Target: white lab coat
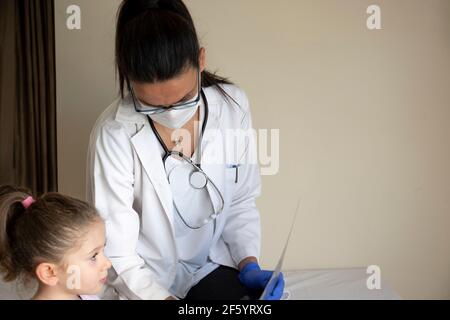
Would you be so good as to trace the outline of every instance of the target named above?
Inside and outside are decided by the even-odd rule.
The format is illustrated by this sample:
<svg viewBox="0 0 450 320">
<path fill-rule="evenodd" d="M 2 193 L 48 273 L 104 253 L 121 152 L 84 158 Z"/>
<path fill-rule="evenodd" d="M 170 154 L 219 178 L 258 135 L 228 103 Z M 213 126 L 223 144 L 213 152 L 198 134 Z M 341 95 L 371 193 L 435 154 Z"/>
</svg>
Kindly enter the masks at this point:
<svg viewBox="0 0 450 320">
<path fill-rule="evenodd" d="M 96 208 L 105 221 L 107 242 L 105 251 L 113 265 L 109 277 L 110 289 L 122 299 L 135 299 L 154 300 L 164 299 L 171 295 L 169 291 L 175 277 L 178 258 L 174 232 L 174 214 L 172 196 L 160 154 L 159 143 L 150 127 L 147 117 L 134 111 L 130 97 L 115 102 L 99 117 L 91 134 L 88 156 L 87 171 L 87 198 Z M 235 169 L 229 167 L 237 163 L 225 163 L 220 165 L 209 164 L 201 166 L 224 195 L 225 205 L 223 213 L 217 218 L 217 224 L 210 251 L 210 259 L 217 264 L 234 267 L 243 259 L 249 256 L 259 257 L 260 249 L 260 218 L 255 202 L 261 191 L 261 184 L 258 164 L 244 164 L 239 169 L 239 182 L 235 183 Z M 208 149 L 213 146 L 217 147 L 220 137 L 217 133 L 229 129 L 251 129 L 251 120 L 248 100 L 244 92 L 234 85 L 224 85 L 223 88 L 239 103 L 240 107 L 223 97 L 215 87 L 204 89 L 209 105 L 209 118 L 205 135 L 202 141 L 203 155 L 208 154 Z M 249 120 L 243 124 L 241 120 L 246 113 Z M 241 159 L 240 155 L 232 158 Z"/>
</svg>

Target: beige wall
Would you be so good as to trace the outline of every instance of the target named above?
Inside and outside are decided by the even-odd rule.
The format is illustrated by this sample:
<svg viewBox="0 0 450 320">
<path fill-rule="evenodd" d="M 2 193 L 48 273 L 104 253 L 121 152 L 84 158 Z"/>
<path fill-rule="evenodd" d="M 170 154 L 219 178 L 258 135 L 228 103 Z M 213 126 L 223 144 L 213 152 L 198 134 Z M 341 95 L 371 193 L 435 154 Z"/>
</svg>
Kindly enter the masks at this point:
<svg viewBox="0 0 450 320">
<path fill-rule="evenodd" d="M 263 243 L 262 262 L 267 267 L 275 264 L 284 241 L 298 196 L 302 198 L 302 209 L 287 258 L 286 269 L 351 267 L 375 264 L 381 267 L 383 279 L 405 298 L 450 298 L 450 2 L 446 0 L 399 0 L 393 1 L 343 0 L 277 0 L 187 0 L 206 50 L 209 68 L 229 77 L 247 91 L 252 104 L 255 126 L 259 128 L 277 128 L 281 129 L 280 170 L 278 175 L 263 178 L 263 195 L 259 201 L 263 224 Z M 113 63 L 114 19 L 119 0 L 58 0 L 56 10 L 58 99 L 59 171 L 60 191 L 80 197 L 84 196 L 84 167 L 89 131 L 98 115 L 116 96 Z M 65 30 L 65 9 L 70 4 L 78 4 L 82 7 L 83 21 L 81 32 Z M 370 32 L 366 27 L 366 8 L 373 3 L 381 5 L 383 30 Z"/>
</svg>

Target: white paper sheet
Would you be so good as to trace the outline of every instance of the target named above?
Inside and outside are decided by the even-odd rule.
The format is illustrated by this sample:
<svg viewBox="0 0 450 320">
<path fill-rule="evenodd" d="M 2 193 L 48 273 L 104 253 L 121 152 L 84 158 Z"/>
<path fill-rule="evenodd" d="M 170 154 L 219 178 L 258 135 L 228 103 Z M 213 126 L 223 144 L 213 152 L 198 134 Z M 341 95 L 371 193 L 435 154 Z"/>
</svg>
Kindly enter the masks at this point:
<svg viewBox="0 0 450 320">
<path fill-rule="evenodd" d="M 284 260 L 291 236 L 296 222 L 299 211 L 300 205 L 300 199 L 299 199 L 296 210 L 294 214 L 293 220 L 291 226 L 285 245 L 283 251 L 275 269 L 259 300 L 264 300 L 263 297 L 266 296 L 267 292 L 271 292 L 275 287 L 277 283 L 279 275 L 280 275 Z"/>
</svg>

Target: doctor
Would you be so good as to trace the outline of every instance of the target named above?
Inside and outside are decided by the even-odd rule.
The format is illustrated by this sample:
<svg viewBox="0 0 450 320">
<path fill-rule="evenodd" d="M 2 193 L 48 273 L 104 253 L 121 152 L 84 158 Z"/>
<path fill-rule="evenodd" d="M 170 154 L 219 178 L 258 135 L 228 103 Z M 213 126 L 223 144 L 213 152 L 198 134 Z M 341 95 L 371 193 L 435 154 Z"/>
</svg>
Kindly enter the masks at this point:
<svg viewBox="0 0 450 320">
<path fill-rule="evenodd" d="M 113 265 L 105 297 L 127 299 L 231 299 L 258 298 L 273 272 L 261 270 L 258 264 L 260 249 L 260 218 L 255 202 L 261 190 L 258 165 L 244 160 L 255 145 L 254 139 L 247 139 L 248 143 L 236 143 L 235 147 L 227 148 L 223 140 L 227 130 L 248 130 L 252 128 L 248 99 L 244 92 L 227 80 L 205 71 L 205 49 L 200 47 L 193 21 L 182 0 L 124 0 L 119 10 L 116 39 L 116 61 L 120 84 L 121 97 L 100 116 L 92 132 L 89 149 L 87 187 L 88 197 L 105 219 L 107 235 L 106 253 Z M 273 290 L 269 290 L 264 299 L 280 300 L 284 287 L 284 280 L 281 274 Z"/>
</svg>

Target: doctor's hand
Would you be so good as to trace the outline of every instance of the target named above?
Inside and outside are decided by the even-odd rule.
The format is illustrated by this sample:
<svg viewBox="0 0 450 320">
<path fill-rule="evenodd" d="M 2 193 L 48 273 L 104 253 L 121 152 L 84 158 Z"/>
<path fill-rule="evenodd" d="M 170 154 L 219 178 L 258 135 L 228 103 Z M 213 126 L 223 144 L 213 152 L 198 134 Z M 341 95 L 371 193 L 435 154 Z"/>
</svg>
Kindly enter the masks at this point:
<svg viewBox="0 0 450 320">
<path fill-rule="evenodd" d="M 244 266 L 239 275 L 239 279 L 243 285 L 247 288 L 251 290 L 262 290 L 266 287 L 274 271 L 261 270 L 258 264 L 254 262 L 250 262 Z M 285 285 L 284 278 L 281 272 L 274 286 L 271 286 L 270 290 L 266 294 L 263 298 L 265 300 L 280 300 L 283 294 Z"/>
</svg>

